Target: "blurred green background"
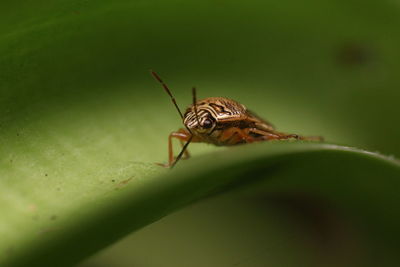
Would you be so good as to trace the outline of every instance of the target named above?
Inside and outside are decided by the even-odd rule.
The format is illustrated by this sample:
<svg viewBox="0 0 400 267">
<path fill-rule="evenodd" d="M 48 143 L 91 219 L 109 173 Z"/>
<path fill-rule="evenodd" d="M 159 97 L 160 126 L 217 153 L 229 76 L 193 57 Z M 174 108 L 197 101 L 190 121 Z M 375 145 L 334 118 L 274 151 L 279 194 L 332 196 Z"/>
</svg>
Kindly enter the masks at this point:
<svg viewBox="0 0 400 267">
<path fill-rule="evenodd" d="M 182 126 L 178 115 L 165 93 L 149 74 L 148 69 L 156 70 L 171 88 L 182 108 L 191 102 L 191 86 L 198 87 L 198 97 L 221 96 L 232 98 L 244 104 L 285 132 L 307 135 L 321 135 L 330 143 L 352 146 L 395 157 L 400 157 L 399 99 L 400 41 L 400 3 L 396 1 L 317 0 L 245 1 L 208 0 L 196 1 L 123 0 L 109 1 L 39 0 L 7 1 L 0 3 L 0 137 L 4 194 L 10 188 L 22 184 L 20 194 L 39 195 L 45 187 L 54 191 L 38 202 L 54 201 L 53 206 L 68 200 L 75 187 L 63 181 L 79 182 L 96 174 L 105 184 L 117 169 L 122 178 L 136 163 L 142 167 L 135 175 L 144 177 L 163 172 L 153 166 L 153 162 L 165 162 L 167 158 L 167 135 Z M 255 201 L 260 195 L 240 192 L 212 198 L 194 205 L 147 227 L 85 262 L 81 266 L 300 266 L 339 266 L 351 258 L 356 262 L 361 243 L 342 221 L 329 213 L 320 216 L 330 230 L 328 236 L 334 240 L 322 249 L 318 242 L 322 233 L 312 233 L 312 223 L 293 213 L 292 204 L 283 207 L 273 201 Z M 104 186 L 85 180 L 80 189 L 89 195 L 76 194 L 75 204 L 102 195 Z M 194 156 L 225 149 L 194 143 L 190 149 Z M 261 212 L 255 203 L 264 203 Z M 22 200 L 16 205 L 27 206 Z M 57 178 L 45 178 L 44 174 Z M 30 179 L 22 179 L 29 174 Z"/>
<path fill-rule="evenodd" d="M 2 2 L 2 88 L 12 84 L 14 91 L 4 92 L 2 99 L 3 121 L 26 112 L 35 104 L 43 107 L 79 104 L 89 98 L 93 101 L 107 101 L 110 94 L 129 99 L 134 107 L 152 97 L 154 108 L 169 114 L 167 132 L 180 126 L 177 115 L 164 93 L 148 74 L 150 68 L 156 70 L 169 84 L 182 106 L 190 103 L 190 86 L 197 85 L 200 97 L 227 96 L 246 104 L 284 130 L 324 135 L 328 141 L 358 146 L 388 154 L 399 154 L 399 149 L 396 105 L 398 100 L 399 38 L 398 30 L 398 5 L 392 1 L 310 1 L 251 1 L 244 3 L 237 1 L 89 1 L 43 1 Z M 164 127 L 153 122 L 156 131 Z M 22 62 L 15 60 L 16 56 L 23 58 Z M 45 91 L 49 99 L 42 99 Z"/>
</svg>

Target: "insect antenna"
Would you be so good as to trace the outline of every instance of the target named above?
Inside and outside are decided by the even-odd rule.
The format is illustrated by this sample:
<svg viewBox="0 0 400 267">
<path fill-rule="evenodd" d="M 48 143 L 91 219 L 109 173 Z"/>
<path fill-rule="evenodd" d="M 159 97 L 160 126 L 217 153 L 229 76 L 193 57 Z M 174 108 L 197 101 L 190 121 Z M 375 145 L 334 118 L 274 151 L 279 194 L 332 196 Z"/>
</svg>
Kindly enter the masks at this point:
<svg viewBox="0 0 400 267">
<path fill-rule="evenodd" d="M 192 88 L 193 104 L 194 110 L 197 123 L 198 123 L 198 126 L 200 126 L 199 117 L 198 119 L 197 105 L 196 92 L 196 88 L 194 87 Z"/>
<path fill-rule="evenodd" d="M 151 73 L 154 78 L 162 85 L 164 89 L 170 97 L 180 116 L 183 121 L 184 119 L 184 117 L 181 111 L 178 106 L 176 101 L 167 85 L 166 85 L 158 75 L 157 73 L 151 70 L 150 71 Z M 173 168 L 176 164 L 182 157 L 186 150 L 188 146 L 191 142 L 193 138 L 193 136 L 192 132 L 188 126 L 186 124 L 185 126 L 186 128 L 190 134 L 189 138 L 182 148 L 181 152 L 178 155 L 175 160 L 171 165 L 170 167 Z M 197 114 L 197 110 L 195 107 L 196 117 L 198 121 Z M 195 93 L 194 95 L 194 101 L 195 99 Z M 193 90 L 195 91 L 194 87 Z"/>
<path fill-rule="evenodd" d="M 190 135 L 189 139 L 187 141 L 182 148 L 181 152 L 178 155 L 175 160 L 171 165 L 170 167 L 173 168 L 176 164 L 181 158 L 185 152 L 188 146 L 192 140 L 193 136 L 194 135 Z"/>
<path fill-rule="evenodd" d="M 192 134 L 182 148 L 181 152 L 178 155 L 173 163 L 172 163 L 171 167 L 172 169 L 181 158 L 185 152 L 188 146 L 192 140 L 193 136 Z M 198 125 L 200 125 L 198 117 L 197 108 L 196 89 L 194 86 L 192 89 L 193 103 L 193 105 L 195 113 L 195 115 Z M 188 130 L 190 131 L 189 128 Z"/>
<path fill-rule="evenodd" d="M 184 119 L 184 117 L 177 104 L 176 101 L 167 85 L 166 85 L 158 75 L 154 71 L 150 70 L 151 73 L 156 80 L 162 85 L 164 89 L 170 97 L 172 101 L 180 115 L 181 118 Z"/>
</svg>

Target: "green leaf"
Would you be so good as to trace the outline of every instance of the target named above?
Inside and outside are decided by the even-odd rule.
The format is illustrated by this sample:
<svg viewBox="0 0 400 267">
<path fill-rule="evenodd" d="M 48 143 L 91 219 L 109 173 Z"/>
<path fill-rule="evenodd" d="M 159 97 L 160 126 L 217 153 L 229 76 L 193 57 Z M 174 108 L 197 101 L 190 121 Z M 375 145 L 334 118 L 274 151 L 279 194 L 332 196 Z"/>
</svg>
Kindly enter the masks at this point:
<svg viewBox="0 0 400 267">
<path fill-rule="evenodd" d="M 307 9 L 295 1 L 284 1 L 280 4 L 256 1 L 252 5 L 239 1 L 226 2 L 142 1 L 59 1 L 37 0 L 24 2 L 4 1 L 0 4 L 0 210 L 0 265 L 11 266 L 66 266 L 79 261 L 120 238 L 194 201 L 250 183 L 265 181 L 259 188 L 270 192 L 303 192 L 329 201 L 360 227 L 368 248 L 391 261 L 399 235 L 397 214 L 399 166 L 397 160 L 362 150 L 325 144 L 276 142 L 228 148 L 217 148 L 200 144 L 191 145 L 192 159 L 180 162 L 176 169 L 170 171 L 153 164 L 166 161 L 166 143 L 168 134 L 182 126 L 176 111 L 163 91 L 147 72 L 149 68 L 156 70 L 169 85 L 182 108 L 190 102 L 190 87 L 197 85 L 199 97 L 224 96 L 236 99 L 272 122 L 282 131 L 307 135 L 323 135 L 327 141 L 398 155 L 400 151 L 397 111 L 399 58 L 398 11 L 389 4 L 366 1 L 361 11 L 357 1 L 330 1 L 326 6 L 309 1 Z M 357 16 L 343 12 L 343 4 L 346 10 L 357 10 Z M 352 52 L 362 55 L 354 60 Z"/>
<path fill-rule="evenodd" d="M 268 192 L 304 192 L 327 199 L 362 222 L 362 226 L 376 234 L 391 234 L 379 238 L 385 240 L 400 234 L 396 229 L 399 221 L 397 205 L 400 201 L 396 188 L 399 182 L 398 177 L 400 169 L 398 163 L 378 155 L 346 148 L 327 145 L 287 143 L 270 144 L 266 143 L 239 147 L 214 154 L 212 162 L 207 155 L 185 162 L 175 170 L 161 176 L 145 177 L 137 172 L 134 164 L 127 165 L 121 176 L 116 175 L 117 169 L 108 177 L 95 176 L 92 178 L 81 176 L 81 182 L 66 181 L 61 193 L 47 182 L 49 176 L 31 178 L 47 187 L 40 196 L 38 189 L 29 192 L 25 186 L 32 186 L 27 182 L 19 184 L 19 189 L 26 189 L 24 199 L 13 191 L 14 198 L 11 206 L 2 208 L 9 214 L 2 227 L 9 238 L 3 245 L 14 244 L 16 249 L 11 251 L 6 264 L 23 266 L 30 263 L 69 265 L 133 230 L 137 229 L 181 207 L 210 194 L 219 192 L 241 184 L 249 183 L 265 178 L 264 190 Z M 382 175 L 385 179 L 378 188 L 375 182 L 376 177 Z M 64 188 L 71 183 L 69 191 Z M 99 196 L 87 189 L 95 190 Z M 363 188 L 357 188 L 361 183 Z"/>
</svg>

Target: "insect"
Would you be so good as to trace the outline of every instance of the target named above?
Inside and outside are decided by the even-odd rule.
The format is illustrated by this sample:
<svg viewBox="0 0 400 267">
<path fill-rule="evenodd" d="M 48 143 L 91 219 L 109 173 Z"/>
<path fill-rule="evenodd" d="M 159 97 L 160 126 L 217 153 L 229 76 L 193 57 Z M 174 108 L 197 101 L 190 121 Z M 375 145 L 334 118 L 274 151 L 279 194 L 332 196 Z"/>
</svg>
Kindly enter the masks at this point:
<svg viewBox="0 0 400 267">
<path fill-rule="evenodd" d="M 196 88 L 192 87 L 192 103 L 183 114 L 178 106 L 176 101 L 167 85 L 163 81 L 154 71 L 150 71 L 152 75 L 162 86 L 171 99 L 179 114 L 185 127 L 171 133 L 168 138 L 168 164 L 159 164 L 165 167 L 174 167 L 182 157 L 187 158 L 190 156 L 187 150 L 188 145 L 192 142 L 201 142 L 213 144 L 219 146 L 230 146 L 239 144 L 273 140 L 283 140 L 292 139 L 299 140 L 322 141 L 322 137 L 305 137 L 295 134 L 288 134 L 276 131 L 272 124 L 258 116 L 243 105 L 236 101 L 225 97 L 210 97 L 197 101 L 196 96 Z M 174 156 L 172 142 L 173 138 L 179 139 L 183 148 L 176 158 Z"/>
</svg>

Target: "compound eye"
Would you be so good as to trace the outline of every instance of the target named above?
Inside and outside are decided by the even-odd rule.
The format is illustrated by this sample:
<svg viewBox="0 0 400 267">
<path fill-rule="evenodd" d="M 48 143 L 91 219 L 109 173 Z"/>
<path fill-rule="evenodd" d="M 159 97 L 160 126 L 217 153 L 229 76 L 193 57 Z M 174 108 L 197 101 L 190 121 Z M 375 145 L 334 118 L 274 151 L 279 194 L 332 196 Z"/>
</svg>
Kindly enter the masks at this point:
<svg viewBox="0 0 400 267">
<path fill-rule="evenodd" d="M 213 123 L 212 122 L 210 119 L 205 119 L 203 122 L 202 127 L 207 129 L 212 127 Z"/>
</svg>

